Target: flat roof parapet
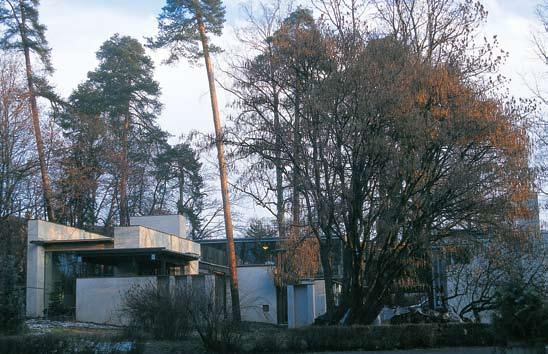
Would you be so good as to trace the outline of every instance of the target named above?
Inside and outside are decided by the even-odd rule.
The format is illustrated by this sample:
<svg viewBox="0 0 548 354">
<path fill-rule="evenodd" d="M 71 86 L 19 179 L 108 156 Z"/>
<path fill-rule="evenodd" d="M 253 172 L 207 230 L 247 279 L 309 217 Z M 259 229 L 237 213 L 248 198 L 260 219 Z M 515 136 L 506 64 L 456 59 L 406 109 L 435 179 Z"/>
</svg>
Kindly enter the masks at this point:
<svg viewBox="0 0 548 354">
<path fill-rule="evenodd" d="M 187 238 L 187 231 L 186 222 L 185 218 L 181 215 L 177 214 L 171 215 L 163 215 L 141 216 L 130 216 L 130 226 L 143 226 L 147 228 L 170 234 L 185 238 Z"/>
<path fill-rule="evenodd" d="M 200 245 L 197 243 L 182 237 L 172 234 L 160 231 L 143 226 L 129 226 L 125 227 L 114 227 L 114 248 L 117 249 L 140 248 L 154 248 L 161 247 L 173 252 L 185 254 L 193 254 L 200 255 L 201 253 Z"/>
<path fill-rule="evenodd" d="M 29 220 L 27 232 L 29 243 L 33 241 L 66 241 L 89 240 L 110 240 L 111 238 L 101 235 L 95 233 L 89 232 L 73 227 L 41 220 Z"/>
</svg>

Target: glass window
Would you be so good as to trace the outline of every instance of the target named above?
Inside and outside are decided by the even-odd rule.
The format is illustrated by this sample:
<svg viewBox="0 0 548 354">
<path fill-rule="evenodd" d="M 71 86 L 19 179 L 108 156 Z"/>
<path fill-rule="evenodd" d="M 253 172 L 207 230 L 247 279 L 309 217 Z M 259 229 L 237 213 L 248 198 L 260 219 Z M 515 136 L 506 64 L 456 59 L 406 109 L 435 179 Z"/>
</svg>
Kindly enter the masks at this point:
<svg viewBox="0 0 548 354">
<path fill-rule="evenodd" d="M 113 275 L 113 266 L 83 261 L 82 257 L 70 252 L 46 252 L 45 269 L 45 293 L 44 293 L 47 315 L 49 317 L 73 317 L 76 303 L 76 278 L 80 277 L 103 276 Z"/>
</svg>

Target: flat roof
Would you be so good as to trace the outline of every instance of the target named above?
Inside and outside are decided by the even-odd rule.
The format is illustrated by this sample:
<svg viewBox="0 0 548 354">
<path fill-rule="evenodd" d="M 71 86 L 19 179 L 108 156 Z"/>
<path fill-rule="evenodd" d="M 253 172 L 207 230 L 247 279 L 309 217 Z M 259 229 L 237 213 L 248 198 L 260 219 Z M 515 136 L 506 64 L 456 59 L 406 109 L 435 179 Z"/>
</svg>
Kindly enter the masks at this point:
<svg viewBox="0 0 548 354">
<path fill-rule="evenodd" d="M 42 245 L 46 245 L 79 244 L 86 244 L 109 243 L 113 243 L 115 239 L 104 237 L 106 238 L 94 239 L 85 239 L 63 240 L 34 240 L 30 241 L 31 244 Z"/>
<path fill-rule="evenodd" d="M 253 242 L 279 242 L 285 240 L 284 238 L 280 238 L 277 237 L 273 238 L 264 238 L 260 239 L 256 238 L 234 238 L 234 242 L 236 243 Z M 193 240 L 193 241 L 200 244 L 211 244 L 226 243 L 228 239 L 224 238 L 215 238 L 217 239 L 213 239 Z"/>
</svg>

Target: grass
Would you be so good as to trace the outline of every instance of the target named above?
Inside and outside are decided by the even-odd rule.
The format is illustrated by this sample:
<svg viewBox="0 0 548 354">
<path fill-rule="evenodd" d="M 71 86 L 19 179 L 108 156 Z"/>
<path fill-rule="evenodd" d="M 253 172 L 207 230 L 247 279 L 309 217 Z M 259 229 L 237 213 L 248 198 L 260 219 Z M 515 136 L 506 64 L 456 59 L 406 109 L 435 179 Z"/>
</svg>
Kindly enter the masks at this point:
<svg viewBox="0 0 548 354">
<path fill-rule="evenodd" d="M 383 350 L 463 346 L 486 346 L 494 344 L 490 327 L 479 325 L 405 325 L 383 326 L 353 326 L 349 327 L 327 326 L 311 326 L 298 329 L 287 329 L 286 327 L 268 324 L 243 322 L 239 328 L 239 353 L 288 353 L 357 350 Z M 49 334 L 50 340 L 72 338 L 97 342 L 117 343 L 127 341 L 139 342 L 139 353 L 180 354 L 207 354 L 212 353 L 205 349 L 200 338 L 197 333 L 193 333 L 184 339 L 175 341 L 163 340 L 153 340 L 145 338 L 131 338 L 120 328 L 54 327 Z M 24 343 L 28 334 L 16 339 L 19 343 Z"/>
</svg>

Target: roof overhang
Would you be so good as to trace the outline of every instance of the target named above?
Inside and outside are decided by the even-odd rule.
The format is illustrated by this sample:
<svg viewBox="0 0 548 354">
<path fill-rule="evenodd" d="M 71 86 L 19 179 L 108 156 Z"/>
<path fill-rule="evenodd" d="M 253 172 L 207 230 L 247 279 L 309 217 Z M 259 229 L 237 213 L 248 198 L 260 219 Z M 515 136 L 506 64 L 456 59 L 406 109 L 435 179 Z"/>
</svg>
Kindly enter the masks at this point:
<svg viewBox="0 0 548 354">
<path fill-rule="evenodd" d="M 200 255 L 192 253 L 181 253 L 169 250 L 164 247 L 156 247 L 152 248 L 116 248 L 100 249 L 66 250 L 61 250 L 58 252 L 64 252 L 68 251 L 73 252 L 79 256 L 97 258 L 113 258 L 120 257 L 143 256 L 147 256 L 174 263 L 186 263 L 186 262 L 199 259 Z"/>
<path fill-rule="evenodd" d="M 94 244 L 112 244 L 115 240 L 112 238 L 101 238 L 99 239 L 87 239 L 65 240 L 33 240 L 29 243 L 42 246 L 57 245 L 72 245 L 87 244 L 85 245 Z"/>
</svg>

